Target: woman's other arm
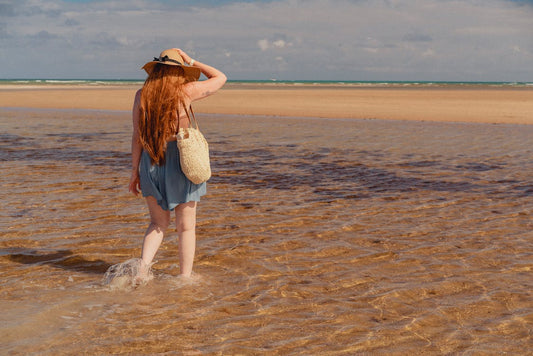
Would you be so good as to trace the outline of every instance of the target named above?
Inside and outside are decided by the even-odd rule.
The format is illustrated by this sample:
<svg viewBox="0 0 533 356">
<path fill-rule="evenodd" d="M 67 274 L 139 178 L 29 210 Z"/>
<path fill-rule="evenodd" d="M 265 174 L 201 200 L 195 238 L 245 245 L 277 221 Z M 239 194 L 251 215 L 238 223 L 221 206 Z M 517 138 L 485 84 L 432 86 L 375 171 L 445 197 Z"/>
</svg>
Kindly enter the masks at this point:
<svg viewBox="0 0 533 356">
<path fill-rule="evenodd" d="M 139 165 L 142 151 L 142 147 L 140 142 L 139 133 L 138 126 L 139 128 L 140 110 L 140 102 L 141 90 L 138 90 L 136 94 L 132 111 L 132 117 L 133 125 L 131 147 L 131 152 L 132 168 L 129 186 L 129 191 L 137 196 L 140 192 Z"/>
</svg>

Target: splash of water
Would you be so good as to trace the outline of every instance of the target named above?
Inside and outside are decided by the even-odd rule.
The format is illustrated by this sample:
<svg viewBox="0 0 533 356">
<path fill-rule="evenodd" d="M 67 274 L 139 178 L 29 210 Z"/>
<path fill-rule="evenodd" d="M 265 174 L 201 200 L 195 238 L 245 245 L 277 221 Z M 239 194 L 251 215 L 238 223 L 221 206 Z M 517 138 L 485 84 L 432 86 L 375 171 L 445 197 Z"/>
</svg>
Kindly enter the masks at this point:
<svg viewBox="0 0 533 356">
<path fill-rule="evenodd" d="M 153 273 L 151 268 L 153 264 L 147 265 L 139 258 L 133 258 L 121 263 L 110 266 L 104 275 L 102 285 L 108 286 L 110 290 L 130 290 L 139 286 L 147 284 L 151 280 L 153 279 Z"/>
</svg>

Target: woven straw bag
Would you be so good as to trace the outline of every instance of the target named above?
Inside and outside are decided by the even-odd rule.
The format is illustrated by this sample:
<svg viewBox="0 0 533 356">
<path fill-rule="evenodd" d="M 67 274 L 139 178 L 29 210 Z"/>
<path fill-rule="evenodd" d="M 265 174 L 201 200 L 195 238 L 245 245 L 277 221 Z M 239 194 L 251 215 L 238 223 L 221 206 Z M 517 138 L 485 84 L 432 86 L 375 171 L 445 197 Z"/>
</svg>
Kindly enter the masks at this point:
<svg viewBox="0 0 533 356">
<path fill-rule="evenodd" d="M 189 180 L 195 184 L 199 184 L 205 182 L 211 177 L 211 173 L 208 144 L 205 138 L 198 128 L 198 124 L 195 118 L 191 106 L 190 110 L 193 118 L 191 121 L 191 115 L 187 112 L 189 119 L 189 128 L 180 128 L 176 136 L 181 168 L 183 172 Z M 195 127 L 191 126 L 194 120 Z"/>
</svg>

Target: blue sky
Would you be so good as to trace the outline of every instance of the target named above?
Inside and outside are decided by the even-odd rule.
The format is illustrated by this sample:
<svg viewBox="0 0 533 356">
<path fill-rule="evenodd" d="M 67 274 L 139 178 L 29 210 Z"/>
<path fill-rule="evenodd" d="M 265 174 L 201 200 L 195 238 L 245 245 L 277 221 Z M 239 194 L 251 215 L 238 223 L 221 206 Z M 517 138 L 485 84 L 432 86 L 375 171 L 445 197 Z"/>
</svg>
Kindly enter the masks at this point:
<svg viewBox="0 0 533 356">
<path fill-rule="evenodd" d="M 92 78 L 143 79 L 142 65 L 167 47 L 181 47 L 197 59 L 220 68 L 232 79 L 357 80 L 526 81 L 533 81 L 533 1 L 513 0 L 298 0 L 244 1 L 187 0 L 183 1 L 158 0 L 0 0 L 0 78 Z"/>
</svg>

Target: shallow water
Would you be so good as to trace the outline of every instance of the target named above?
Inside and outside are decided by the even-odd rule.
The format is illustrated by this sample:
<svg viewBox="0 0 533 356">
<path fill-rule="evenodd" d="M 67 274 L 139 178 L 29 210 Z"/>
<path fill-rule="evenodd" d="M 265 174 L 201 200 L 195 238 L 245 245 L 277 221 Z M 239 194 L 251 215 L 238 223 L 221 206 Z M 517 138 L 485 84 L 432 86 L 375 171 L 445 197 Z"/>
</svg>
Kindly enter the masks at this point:
<svg viewBox="0 0 533 356">
<path fill-rule="evenodd" d="M 138 256 L 148 217 L 143 201 L 128 194 L 130 114 L 94 111 L 21 110 L 0 108 L 1 227 L 0 350 L 2 354 L 140 354 L 305 354 L 342 355 L 362 353 L 393 354 L 525 354 L 532 344 L 533 190 L 533 126 L 357 120 L 338 120 L 200 115 L 200 125 L 210 142 L 214 175 L 198 211 L 198 246 L 193 280 L 179 280 L 176 234 L 170 230 L 153 266 L 155 278 L 143 287 L 110 290 L 101 283 L 107 267 Z"/>
</svg>

